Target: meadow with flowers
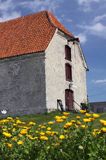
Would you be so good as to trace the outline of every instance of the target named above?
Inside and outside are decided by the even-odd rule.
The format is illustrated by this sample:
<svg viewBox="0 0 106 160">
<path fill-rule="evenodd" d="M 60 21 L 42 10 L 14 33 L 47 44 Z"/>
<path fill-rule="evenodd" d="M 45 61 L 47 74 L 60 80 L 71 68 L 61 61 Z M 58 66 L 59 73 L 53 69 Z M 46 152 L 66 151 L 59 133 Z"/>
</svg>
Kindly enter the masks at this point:
<svg viewBox="0 0 106 160">
<path fill-rule="evenodd" d="M 46 117 L 49 115 L 45 115 L 45 117 L 39 124 L 39 121 L 24 119 L 20 117 L 8 117 L 0 120 L 0 160 L 106 160 L 106 121 L 103 117 L 98 114 L 92 113 L 88 113 L 84 110 L 80 110 L 80 114 L 73 114 L 69 112 L 64 112 L 62 113 L 58 112 L 52 115 L 52 119 Z"/>
</svg>

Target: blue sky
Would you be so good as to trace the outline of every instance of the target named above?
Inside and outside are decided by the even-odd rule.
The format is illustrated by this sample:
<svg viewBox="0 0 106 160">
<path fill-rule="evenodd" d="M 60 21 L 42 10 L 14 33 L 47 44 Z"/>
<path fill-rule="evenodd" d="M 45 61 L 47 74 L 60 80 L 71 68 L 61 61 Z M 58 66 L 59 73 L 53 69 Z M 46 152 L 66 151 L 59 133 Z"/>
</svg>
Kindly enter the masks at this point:
<svg viewBox="0 0 106 160">
<path fill-rule="evenodd" d="M 80 37 L 81 45 L 83 49 L 89 68 L 89 73 L 88 71 L 87 76 L 88 96 L 90 101 L 106 101 L 106 0 L 17 0 L 0 0 L 0 22 L 5 21 L 11 19 L 43 10 L 48 10 L 52 11 L 57 18 L 65 25 L 68 30 L 72 32 L 75 36 Z"/>
</svg>

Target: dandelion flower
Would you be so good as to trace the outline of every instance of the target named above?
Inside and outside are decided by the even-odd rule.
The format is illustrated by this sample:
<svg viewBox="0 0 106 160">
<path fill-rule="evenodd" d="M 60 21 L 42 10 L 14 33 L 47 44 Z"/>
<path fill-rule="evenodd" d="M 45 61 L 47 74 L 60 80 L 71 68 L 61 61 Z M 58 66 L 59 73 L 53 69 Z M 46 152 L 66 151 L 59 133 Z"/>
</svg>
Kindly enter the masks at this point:
<svg viewBox="0 0 106 160">
<path fill-rule="evenodd" d="M 6 144 L 8 148 L 12 148 L 13 145 L 10 143 L 6 143 Z"/>
<path fill-rule="evenodd" d="M 17 142 L 18 145 L 22 145 L 24 142 L 20 140 L 20 141 Z"/>
<path fill-rule="evenodd" d="M 49 121 L 49 122 L 47 123 L 51 125 L 55 123 L 53 121 Z"/>
<path fill-rule="evenodd" d="M 93 114 L 94 119 L 95 118 L 99 118 L 101 116 L 98 114 Z"/>
<path fill-rule="evenodd" d="M 47 141 L 48 139 L 48 137 L 46 136 L 40 136 L 40 140 L 42 140 Z"/>
<path fill-rule="evenodd" d="M 65 116 L 69 116 L 71 114 L 67 112 L 63 112 L 64 117 Z"/>
<path fill-rule="evenodd" d="M 101 127 L 101 131 L 104 133 L 106 133 L 106 128 L 104 126 L 102 129 Z"/>
<path fill-rule="evenodd" d="M 3 132 L 3 135 L 8 138 L 12 137 L 12 135 L 11 134 L 7 132 Z"/>
<path fill-rule="evenodd" d="M 65 137 L 64 135 L 60 135 L 59 138 L 60 139 L 62 140 L 66 138 Z"/>
<path fill-rule="evenodd" d="M 85 111 L 87 110 L 80 110 L 80 114 L 81 112 L 82 114 L 87 112 Z"/>
</svg>

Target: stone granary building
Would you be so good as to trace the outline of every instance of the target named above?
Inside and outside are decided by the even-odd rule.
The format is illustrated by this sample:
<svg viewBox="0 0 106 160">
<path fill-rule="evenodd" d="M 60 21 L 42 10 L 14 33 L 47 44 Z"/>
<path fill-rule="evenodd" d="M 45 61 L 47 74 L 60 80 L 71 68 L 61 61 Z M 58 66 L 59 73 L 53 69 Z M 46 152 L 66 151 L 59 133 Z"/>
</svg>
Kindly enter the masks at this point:
<svg viewBox="0 0 106 160">
<path fill-rule="evenodd" d="M 75 38 L 73 34 L 66 29 L 54 16 L 53 14 L 47 11 L 43 11 L 38 13 L 26 16 L 21 17 L 16 19 L 0 23 L 0 111 L 6 110 L 8 115 L 18 115 L 25 114 L 42 113 L 46 111 L 51 111 L 57 109 L 59 100 L 61 100 L 64 109 L 69 110 L 76 109 L 80 109 L 79 104 L 87 101 L 86 79 L 86 75 L 87 67 L 83 53 L 81 48 L 79 42 L 78 38 Z"/>
</svg>

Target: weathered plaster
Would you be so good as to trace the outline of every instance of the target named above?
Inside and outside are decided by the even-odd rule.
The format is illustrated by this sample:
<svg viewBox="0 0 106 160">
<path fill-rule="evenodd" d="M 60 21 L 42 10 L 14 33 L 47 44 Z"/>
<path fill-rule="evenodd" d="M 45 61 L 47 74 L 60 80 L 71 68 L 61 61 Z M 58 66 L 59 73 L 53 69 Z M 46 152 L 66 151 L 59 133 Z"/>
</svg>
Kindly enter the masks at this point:
<svg viewBox="0 0 106 160">
<path fill-rule="evenodd" d="M 28 114 L 41 113 L 46 111 L 45 92 L 45 54 L 43 53 L 36 53 L 35 55 L 34 53 L 29 55 L 17 56 L 17 57 L 0 60 L 0 110 L 4 110 L 3 109 L 7 110 L 7 114 L 15 115 Z"/>
<path fill-rule="evenodd" d="M 69 89 L 69 86 L 70 82 L 66 81 L 65 74 L 65 63 L 69 63 L 72 67 L 73 86 L 73 87 L 70 88 L 74 91 L 74 100 L 79 104 L 82 102 L 86 102 L 87 98 L 86 83 L 86 70 L 83 63 L 78 45 L 71 42 L 70 42 L 67 44 L 71 47 L 72 53 L 72 61 L 70 62 L 65 59 L 65 46 L 67 43 L 67 39 L 61 35 L 56 31 L 56 32 L 46 51 L 45 69 L 46 77 L 46 102 L 47 108 L 48 110 L 52 110 L 57 109 L 57 99 L 61 99 L 65 109 L 65 89 Z M 74 108 L 76 109 L 80 109 L 80 108 L 75 102 L 74 104 Z"/>
</svg>

